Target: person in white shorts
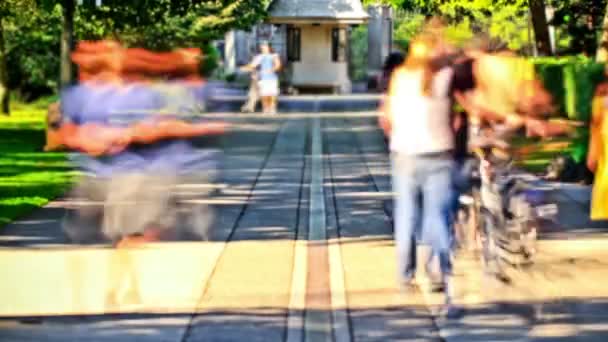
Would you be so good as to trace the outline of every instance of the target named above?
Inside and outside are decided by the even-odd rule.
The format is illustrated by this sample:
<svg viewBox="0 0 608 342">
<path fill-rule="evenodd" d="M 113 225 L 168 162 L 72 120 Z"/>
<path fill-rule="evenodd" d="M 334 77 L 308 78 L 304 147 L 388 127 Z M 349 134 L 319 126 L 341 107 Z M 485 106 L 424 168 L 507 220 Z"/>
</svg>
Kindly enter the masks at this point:
<svg viewBox="0 0 608 342">
<path fill-rule="evenodd" d="M 277 105 L 277 98 L 279 94 L 279 81 L 277 72 L 281 69 L 281 62 L 279 56 L 271 51 L 271 48 L 268 42 L 262 42 L 260 46 L 261 53 L 256 56 L 251 63 L 243 68 L 243 69 L 252 71 L 258 69 L 258 89 L 261 99 L 264 113 L 269 114 L 276 113 Z"/>
</svg>

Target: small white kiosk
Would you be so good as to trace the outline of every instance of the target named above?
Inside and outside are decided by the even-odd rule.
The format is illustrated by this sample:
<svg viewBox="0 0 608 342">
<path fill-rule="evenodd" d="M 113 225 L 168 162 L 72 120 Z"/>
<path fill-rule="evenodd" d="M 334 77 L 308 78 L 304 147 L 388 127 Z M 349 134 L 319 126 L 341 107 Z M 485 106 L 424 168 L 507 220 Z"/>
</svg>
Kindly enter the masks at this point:
<svg viewBox="0 0 608 342">
<path fill-rule="evenodd" d="M 286 60 L 286 80 L 294 89 L 328 90 L 339 93 L 349 93 L 351 89 L 351 82 L 348 69 L 349 58 L 348 51 L 350 26 L 367 23 L 368 15 L 362 5 L 360 0 L 274 0 L 270 5 L 268 23 L 284 26 L 284 51 L 282 55 Z"/>
</svg>

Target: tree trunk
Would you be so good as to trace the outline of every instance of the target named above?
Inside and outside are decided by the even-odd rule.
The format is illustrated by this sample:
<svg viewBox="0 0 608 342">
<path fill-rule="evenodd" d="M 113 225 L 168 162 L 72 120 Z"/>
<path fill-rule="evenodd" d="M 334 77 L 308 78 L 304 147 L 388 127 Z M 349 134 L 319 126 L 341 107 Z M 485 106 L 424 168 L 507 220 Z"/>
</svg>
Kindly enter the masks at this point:
<svg viewBox="0 0 608 342">
<path fill-rule="evenodd" d="M 61 49 L 61 58 L 60 81 L 61 87 L 71 84 L 73 78 L 71 57 L 70 54 L 72 50 L 73 42 L 73 26 L 75 6 L 75 0 L 63 0 L 62 5 L 63 21 L 62 26 Z"/>
<path fill-rule="evenodd" d="M 596 57 L 598 62 L 608 62 L 608 3 L 605 11 L 604 18 L 602 28 L 602 35 L 600 43 L 598 48 Z"/>
<path fill-rule="evenodd" d="M 548 26 L 546 14 L 546 8 L 544 0 L 529 0 L 530 9 L 536 45 L 538 53 L 545 56 L 548 56 L 552 54 L 551 49 L 551 43 Z"/>
<path fill-rule="evenodd" d="M 2 113 L 8 115 L 10 114 L 10 102 L 9 104 L 10 94 L 8 82 L 8 76 L 7 63 L 6 48 L 4 38 L 4 30 L 3 21 L 0 17 L 0 104 Z"/>
</svg>

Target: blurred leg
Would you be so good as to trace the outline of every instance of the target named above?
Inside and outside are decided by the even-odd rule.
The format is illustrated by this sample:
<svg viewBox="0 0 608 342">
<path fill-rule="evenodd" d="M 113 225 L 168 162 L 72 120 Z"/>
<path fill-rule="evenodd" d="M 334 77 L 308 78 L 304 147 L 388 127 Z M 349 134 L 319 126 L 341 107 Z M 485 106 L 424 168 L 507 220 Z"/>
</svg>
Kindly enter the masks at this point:
<svg viewBox="0 0 608 342">
<path fill-rule="evenodd" d="M 84 177 L 76 186 L 69 196 L 69 200 L 79 202 L 71 204 L 67 209 L 62 220 L 62 228 L 69 241 L 75 243 L 85 243 L 102 242 L 101 226 L 101 222 L 103 215 L 103 204 L 107 195 L 108 186 L 107 182 L 91 177 Z"/>
<path fill-rule="evenodd" d="M 118 241 L 126 237 L 143 236 L 148 240 L 159 240 L 163 233 L 173 228 L 176 220 L 176 212 L 172 210 L 172 196 L 176 181 L 176 176 L 169 173 L 156 175 L 135 172 L 130 174 L 126 174 L 113 177 L 105 206 L 103 228 L 104 234 L 113 241 Z"/>
<path fill-rule="evenodd" d="M 276 96 L 272 96 L 269 101 L 270 103 L 269 105 L 270 113 L 275 114 L 277 111 L 277 98 Z"/>
<path fill-rule="evenodd" d="M 393 187 L 395 195 L 394 218 L 394 228 L 397 256 L 398 278 L 403 283 L 410 283 L 415 279 L 416 255 L 416 230 L 420 209 L 419 203 L 417 199 L 419 188 L 416 181 L 414 160 L 397 154 L 392 155 L 392 171 Z"/>
<path fill-rule="evenodd" d="M 451 255 L 451 235 L 450 231 L 453 206 L 453 161 L 449 159 L 429 159 L 424 161 L 424 172 L 425 177 L 422 185 L 423 197 L 423 230 L 428 239 L 434 254 L 438 258 L 441 274 L 445 283 L 452 272 Z"/>
</svg>

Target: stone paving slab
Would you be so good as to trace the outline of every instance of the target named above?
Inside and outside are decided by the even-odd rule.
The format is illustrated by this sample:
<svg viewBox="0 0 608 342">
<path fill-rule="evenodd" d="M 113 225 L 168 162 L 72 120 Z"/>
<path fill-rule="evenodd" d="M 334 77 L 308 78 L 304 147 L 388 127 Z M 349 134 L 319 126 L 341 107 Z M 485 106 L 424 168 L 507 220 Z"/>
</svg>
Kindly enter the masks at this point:
<svg viewBox="0 0 608 342">
<path fill-rule="evenodd" d="M 278 109 L 280 113 L 299 113 L 306 112 L 310 113 L 323 112 L 345 113 L 346 112 L 360 112 L 375 111 L 379 105 L 381 96 L 378 94 L 354 94 L 352 95 L 314 95 L 280 96 L 278 99 Z M 207 105 L 208 110 L 214 112 L 238 112 L 247 99 L 246 95 L 230 94 L 219 94 L 217 95 L 212 95 Z"/>
<path fill-rule="evenodd" d="M 456 261 L 457 302 L 465 308 L 464 315 L 448 321 L 436 316 L 434 310 L 441 302 L 442 297 L 422 290 L 402 294 L 397 286 L 390 214 L 387 202 L 390 198 L 390 179 L 387 156 L 382 154 L 382 139 L 370 116 L 349 117 L 326 114 L 323 118 L 324 180 L 326 221 L 330 247 L 339 246 L 346 300 L 346 309 L 349 340 L 358 341 L 604 341 L 608 333 L 608 298 L 603 281 L 608 275 L 604 240 L 608 235 L 580 220 L 584 212 L 582 205 L 564 214 L 563 220 L 580 221 L 580 231 L 589 230 L 588 234 L 572 241 L 575 232 L 567 229 L 540 244 L 541 253 L 537 265 L 529 269 L 511 271 L 514 283 L 505 284 L 487 277 L 481 271 L 478 259 L 462 255 Z M 285 125 L 273 151 L 265 162 L 254 162 L 259 155 L 246 156 L 247 152 L 234 150 L 226 175 L 239 181 L 228 188 L 224 195 L 236 202 L 221 209 L 219 220 L 229 228 L 218 231 L 218 238 L 232 239 L 214 268 L 211 280 L 202 290 L 195 312 L 187 315 L 108 315 L 97 317 L 53 318 L 34 324 L 0 319 L 0 341 L 34 341 L 46 338 L 57 341 L 74 340 L 157 341 L 282 341 L 291 336 L 313 340 L 317 336 L 327 339 L 326 324 L 337 317 L 328 288 L 334 291 L 331 279 L 336 271 L 335 254 L 326 253 L 325 265 L 317 265 L 309 258 L 308 289 L 317 289 L 308 296 L 307 303 L 316 305 L 306 313 L 290 307 L 293 281 L 304 279 L 293 275 L 295 236 L 306 236 L 308 194 L 301 182 L 308 183 L 304 159 L 307 132 L 300 132 L 309 116 L 292 116 L 296 121 Z M 203 251 L 197 249 L 196 269 L 205 272 Z M 176 273 L 187 260 L 162 260 L 174 265 L 170 272 Z M 584 200 L 583 190 L 575 189 L 575 199 Z M 288 317 L 309 317 L 305 325 Z M 572 199 L 562 198 L 559 203 L 565 208 Z M 269 144 L 271 139 L 269 130 L 264 141 Z M 328 277 L 318 277 L 329 268 Z M 256 126 L 261 132 L 267 128 Z M 304 329 L 301 334 L 291 332 Z"/>
<path fill-rule="evenodd" d="M 221 189 L 219 196 L 215 196 L 212 201 L 206 198 L 216 209 L 215 229 L 211 229 L 215 239 L 221 241 L 226 238 L 226 230 L 230 231 L 233 227 L 235 216 L 239 214 L 255 181 L 268 153 L 275 142 L 278 130 L 285 121 L 285 117 L 269 117 L 227 113 L 223 114 L 214 114 L 211 118 L 230 122 L 234 125 L 227 134 L 217 139 L 213 146 L 215 148 L 219 145 L 224 154 L 220 159 L 220 169 L 212 184 L 202 184 L 207 186 L 212 185 Z M 70 204 L 65 198 L 51 202 L 47 206 L 9 224 L 2 227 L 0 235 L 0 247 L 24 247 L 41 248 L 66 246 L 68 242 L 61 228 L 61 219 L 64 215 L 65 209 Z M 194 142 L 201 148 L 206 148 L 206 138 Z"/>
<path fill-rule="evenodd" d="M 19 342 L 36 342 L 40 341 L 63 342 L 94 341 L 105 342 L 130 342 L 134 341 L 167 342 L 181 342 L 187 331 L 187 327 L 191 319 L 190 315 L 165 315 L 159 316 L 131 315 L 129 316 L 107 316 L 54 318 L 42 322 L 16 323 L 12 321 L 0 321 L 0 336 L 2 341 Z"/>
<path fill-rule="evenodd" d="M 0 250 L 0 276 L 3 280 L 0 284 L 0 316 L 82 315 L 114 313 L 144 312 L 167 313 L 193 312 L 197 306 L 218 255 L 223 247 L 220 243 L 165 243 L 161 245 L 148 245 L 142 248 L 117 250 L 112 248 L 57 250 Z"/>
<path fill-rule="evenodd" d="M 345 260 L 353 260 L 345 265 L 349 290 L 349 304 L 355 331 L 361 329 L 360 339 L 374 339 L 373 335 L 366 335 L 366 332 L 375 332 L 377 327 L 384 327 L 378 334 L 386 339 L 426 340 L 433 336 L 447 342 L 484 341 L 604 341 L 608 336 L 608 292 L 603 282 L 608 276 L 605 247 L 608 235 L 603 230 L 608 226 L 603 222 L 592 222 L 587 218 L 591 187 L 540 182 L 536 179 L 535 185 L 559 205 L 558 228 L 543 233 L 539 246 L 540 254 L 536 264 L 527 269 L 511 270 L 512 283 L 506 284 L 484 274 L 478 258 L 460 254 L 455 263 L 456 302 L 465 309 L 461 317 L 451 320 L 440 318 L 433 310 L 442 303 L 442 296 L 423 291 L 421 298 L 411 294 L 408 301 L 396 299 L 396 289 L 386 290 L 395 281 L 394 250 L 390 239 L 367 242 L 363 239 L 345 240 L 342 247 Z M 375 166 L 383 159 L 374 154 L 382 154 L 381 133 L 374 126 L 373 118 L 349 119 L 345 125 L 356 130 L 363 157 L 380 191 L 390 191 L 390 180 L 386 183 L 387 161 L 382 168 Z M 410 322 L 412 330 L 396 329 L 385 310 L 401 302 L 399 313 L 415 310 L 418 304 L 423 310 L 434 312 L 430 320 L 423 314 L 408 317 L 404 322 Z M 357 311 L 363 306 L 376 313 L 372 325 L 360 320 Z M 423 335 L 426 327 L 431 327 L 431 335 Z M 377 225 L 371 224 L 369 230 L 378 231 Z M 342 202 L 350 200 L 338 197 Z"/>
</svg>

